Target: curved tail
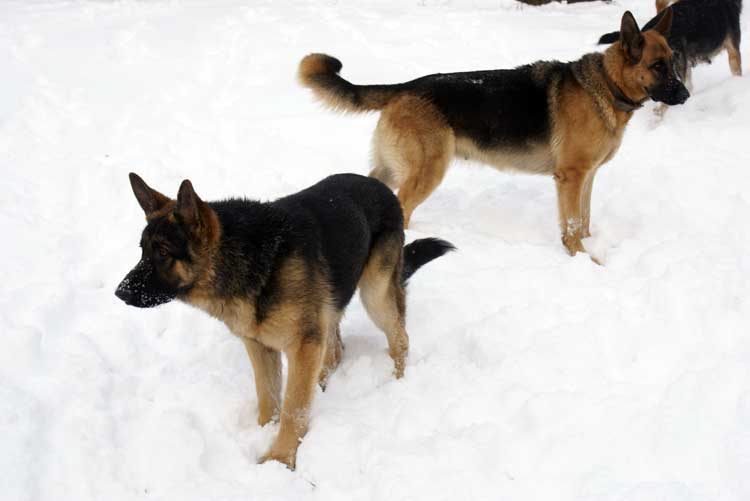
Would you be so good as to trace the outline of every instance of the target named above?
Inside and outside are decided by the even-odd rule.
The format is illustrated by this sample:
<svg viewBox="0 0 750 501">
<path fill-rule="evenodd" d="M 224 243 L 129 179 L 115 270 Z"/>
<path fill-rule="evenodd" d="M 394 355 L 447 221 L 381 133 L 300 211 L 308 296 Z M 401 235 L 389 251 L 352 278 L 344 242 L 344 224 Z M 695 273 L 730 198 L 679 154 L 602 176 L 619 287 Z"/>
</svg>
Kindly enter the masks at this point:
<svg viewBox="0 0 750 501">
<path fill-rule="evenodd" d="M 423 265 L 447 253 L 456 249 L 454 245 L 447 241 L 435 238 L 425 238 L 416 240 L 405 246 L 403 252 L 404 258 L 404 262 L 402 274 L 402 280 L 405 284 L 411 276 Z"/>
<path fill-rule="evenodd" d="M 355 85 L 344 79 L 338 74 L 342 67 L 342 63 L 338 59 L 325 54 L 313 53 L 304 57 L 299 64 L 298 77 L 301 84 L 311 89 L 317 98 L 326 105 L 337 111 L 354 112 L 363 112 L 380 110 L 395 96 L 403 90 L 403 85 Z"/>
<path fill-rule="evenodd" d="M 598 42 L 598 44 L 611 44 L 619 40 L 620 38 L 620 32 L 618 31 L 614 31 L 601 36 Z"/>
</svg>

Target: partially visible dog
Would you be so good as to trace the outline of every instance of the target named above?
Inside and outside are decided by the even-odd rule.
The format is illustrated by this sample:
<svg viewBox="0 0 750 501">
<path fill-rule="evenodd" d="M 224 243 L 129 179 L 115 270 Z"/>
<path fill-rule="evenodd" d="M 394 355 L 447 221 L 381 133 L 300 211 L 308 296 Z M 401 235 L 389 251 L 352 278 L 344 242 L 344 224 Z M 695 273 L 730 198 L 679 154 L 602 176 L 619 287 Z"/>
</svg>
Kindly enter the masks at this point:
<svg viewBox="0 0 750 501">
<path fill-rule="evenodd" d="M 674 53 L 675 70 L 688 89 L 692 92 L 692 68 L 702 62 L 709 62 L 723 49 L 727 49 L 730 69 L 733 75 L 742 75 L 742 66 L 740 50 L 741 35 L 740 18 L 742 7 L 742 0 L 679 0 L 670 6 L 673 18 L 671 28 L 665 36 Z M 645 24 L 643 29 L 648 30 L 657 25 L 665 14 L 669 0 L 656 0 L 657 15 Z M 601 36 L 599 44 L 615 43 L 620 37 L 620 32 L 612 32 Z"/>
<path fill-rule="evenodd" d="M 325 54 L 309 54 L 299 64 L 299 78 L 322 102 L 335 110 L 350 112 L 382 111 L 373 139 L 374 167 L 370 174 L 398 191 L 407 225 L 413 212 L 439 185 L 454 156 L 481 161 L 500 169 L 515 169 L 529 173 L 553 175 L 558 193 L 559 218 L 563 244 L 571 255 L 584 250 L 581 240 L 589 235 L 590 205 L 593 181 L 597 169 L 615 155 L 632 114 L 648 99 L 671 104 L 682 104 L 690 95 L 673 71 L 672 52 L 663 35 L 669 31 L 672 12 L 668 9 L 653 29 L 641 32 L 631 13 L 627 12 L 622 16 L 620 40 L 603 53 L 587 54 L 574 62 L 544 61 L 511 69 L 428 75 L 409 82 L 390 85 L 356 85 L 340 77 L 341 61 Z"/>
<path fill-rule="evenodd" d="M 658 13 L 667 8 L 672 2 L 672 0 L 655 0 L 656 13 L 657 12 Z"/>
<path fill-rule="evenodd" d="M 343 347 L 339 332 L 339 320 L 358 286 L 367 314 L 386 335 L 396 378 L 403 376 L 409 341 L 405 327 L 405 281 L 421 266 L 454 248 L 450 243 L 436 239 L 419 239 L 404 247 L 403 216 L 396 196 L 378 180 L 352 174 L 334 175 L 303 191 L 267 204 L 238 198 L 216 202 L 202 202 L 187 179 L 181 184 L 176 202 L 148 186 L 139 176 L 130 173 L 130 181 L 135 196 L 146 215 L 147 225 L 141 236 L 142 259 L 117 287 L 116 295 L 130 306 L 151 307 L 177 299 L 199 308 L 222 320 L 244 343 L 255 373 L 260 426 L 280 416 L 280 429 L 276 439 L 261 461 L 274 459 L 294 468 L 298 444 L 308 428 L 308 416 L 316 382 L 323 386 L 341 359 Z M 281 399 L 281 351 L 288 357 L 288 378 L 283 406 Z"/>
</svg>

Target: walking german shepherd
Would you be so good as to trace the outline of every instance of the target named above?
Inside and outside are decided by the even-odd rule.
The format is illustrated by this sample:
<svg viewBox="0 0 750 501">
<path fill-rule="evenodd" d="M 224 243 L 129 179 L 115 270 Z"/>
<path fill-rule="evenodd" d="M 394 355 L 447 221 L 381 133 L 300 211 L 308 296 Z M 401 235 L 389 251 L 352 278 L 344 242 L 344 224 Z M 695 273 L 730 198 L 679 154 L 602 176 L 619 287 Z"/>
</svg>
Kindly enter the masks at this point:
<svg viewBox="0 0 750 501">
<path fill-rule="evenodd" d="M 708 62 L 723 49 L 727 49 L 730 69 L 733 74 L 738 76 L 742 74 L 740 47 L 741 38 L 740 17 L 742 6 L 742 0 L 680 0 L 670 6 L 673 17 L 671 28 L 665 36 L 674 53 L 674 63 L 676 72 L 688 89 L 692 89 L 692 68 L 702 62 Z M 656 0 L 658 14 L 645 24 L 644 30 L 650 29 L 657 25 L 666 13 L 666 0 Z M 603 35 L 599 40 L 599 44 L 615 43 L 620 37 L 619 31 Z"/>
<path fill-rule="evenodd" d="M 417 240 L 404 247 L 403 219 L 400 205 L 391 190 L 377 180 L 353 174 L 334 175 L 299 193 L 268 203 L 237 199 L 206 203 L 199 198 L 189 180 L 182 181 L 176 201 L 152 189 L 137 174 L 130 173 L 130 182 L 136 198 L 146 215 L 147 225 L 141 236 L 142 258 L 117 287 L 115 294 L 127 304 L 143 308 L 156 306 L 177 299 L 200 308 L 225 323 L 244 343 L 255 373 L 260 426 L 280 416 L 279 434 L 261 461 L 275 459 L 293 468 L 300 439 L 305 435 L 316 381 L 322 386 L 341 359 L 343 348 L 338 324 L 357 287 L 368 315 L 386 335 L 396 378 L 403 376 L 409 341 L 405 327 L 405 281 L 421 266 L 455 248 L 448 242 L 431 238 Z M 288 356 L 288 378 L 283 406 L 280 397 L 282 380 L 280 351 Z"/>
<path fill-rule="evenodd" d="M 625 128 L 633 113 L 648 98 L 670 104 L 682 104 L 690 95 L 673 71 L 672 52 L 664 36 L 669 30 L 673 14 L 669 9 L 653 30 L 641 32 L 630 11 L 622 16 L 620 40 L 602 53 L 588 54 L 573 62 L 539 62 L 514 69 L 430 75 L 405 83 L 390 85 L 355 85 L 340 77 L 341 61 L 323 54 L 310 54 L 301 60 L 298 77 L 322 102 L 335 110 L 351 112 L 382 111 L 373 139 L 374 167 L 370 174 L 398 191 L 407 226 L 415 208 L 426 199 L 440 183 L 452 158 L 457 156 L 479 160 L 501 169 L 514 168 L 527 173 L 553 174 L 557 187 L 560 223 L 563 243 L 571 255 L 584 250 L 581 240 L 589 235 L 589 209 L 593 179 L 598 168 L 614 156 L 620 144 Z"/>
</svg>

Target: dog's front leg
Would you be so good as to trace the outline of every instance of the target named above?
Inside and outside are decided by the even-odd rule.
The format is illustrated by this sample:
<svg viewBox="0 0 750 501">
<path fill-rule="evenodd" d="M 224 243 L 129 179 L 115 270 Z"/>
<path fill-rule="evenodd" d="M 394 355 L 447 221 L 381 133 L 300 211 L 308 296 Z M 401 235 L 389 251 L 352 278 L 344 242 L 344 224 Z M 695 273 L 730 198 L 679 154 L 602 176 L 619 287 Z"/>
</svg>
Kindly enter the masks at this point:
<svg viewBox="0 0 750 501">
<path fill-rule="evenodd" d="M 591 236 L 590 229 L 590 220 L 591 208 L 590 210 L 592 192 L 594 179 L 597 169 L 591 169 L 587 174 L 584 181 L 581 204 L 582 202 L 582 234 L 583 238 L 587 238 Z"/>
<path fill-rule="evenodd" d="M 316 384 L 320 373 L 325 342 L 323 330 L 316 330 L 315 334 L 311 332 L 300 335 L 285 352 L 288 359 L 288 380 L 281 415 L 279 432 L 268 452 L 259 461 L 275 460 L 283 463 L 293 470 L 295 466 L 297 449 L 300 441 L 307 431 L 310 406 L 312 402 Z"/>
<path fill-rule="evenodd" d="M 586 179 L 587 169 L 572 167 L 563 167 L 555 170 L 554 176 L 557 190 L 560 226 L 562 235 L 562 241 L 568 252 L 572 256 L 579 252 L 586 252 L 581 242 L 583 231 L 582 199 L 584 186 Z"/>
<path fill-rule="evenodd" d="M 279 352 L 269 348 L 252 339 L 242 337 L 253 368 L 259 412 L 258 422 L 261 427 L 279 416 L 281 397 L 281 386 L 282 382 L 281 371 L 281 356 Z"/>
</svg>

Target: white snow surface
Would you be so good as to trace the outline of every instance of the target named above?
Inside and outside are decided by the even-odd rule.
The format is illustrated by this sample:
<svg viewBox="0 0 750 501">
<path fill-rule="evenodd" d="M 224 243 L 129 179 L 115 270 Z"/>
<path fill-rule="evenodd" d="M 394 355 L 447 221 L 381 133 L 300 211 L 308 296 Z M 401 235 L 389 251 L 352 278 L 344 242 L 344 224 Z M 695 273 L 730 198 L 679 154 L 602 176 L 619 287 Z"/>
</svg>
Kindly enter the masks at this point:
<svg viewBox="0 0 750 501">
<path fill-rule="evenodd" d="M 550 178 L 511 174 L 457 161 L 438 190 L 415 213 L 407 239 L 435 236 L 452 241 L 459 250 L 428 265 L 413 277 L 407 294 L 411 351 L 404 379 L 394 381 L 384 339 L 354 298 L 341 327 L 346 348 L 342 365 L 314 400 L 310 430 L 299 449 L 296 472 L 275 463 L 256 465 L 279 425 L 258 426 L 252 371 L 241 343 L 218 321 L 177 301 L 148 311 L 127 307 L 112 294 L 118 282 L 138 260 L 143 215 L 132 194 L 126 174 L 134 170 L 154 187 L 174 196 L 181 180 L 189 177 L 203 199 L 243 196 L 267 200 L 299 190 L 335 172 L 369 172 L 369 141 L 378 115 L 337 115 L 321 108 L 295 80 L 296 64 L 307 52 L 328 52 L 344 61 L 343 76 L 357 83 L 394 83 L 430 73 L 511 67 L 541 59 L 572 60 L 594 49 L 599 35 L 617 28 L 622 11 L 630 8 L 642 23 L 653 15 L 652 0 L 528 7 L 510 0 L 254 1 L 235 0 L 112 2 L 6 0 L 0 4 L 0 165 L 2 169 L 0 272 L 0 497 L 4 500 L 344 500 L 747 501 L 750 497 L 750 120 L 750 81 L 730 75 L 725 53 L 695 71 L 693 97 L 658 121 L 650 103 L 632 119 L 618 155 L 600 171 L 594 188 L 592 233 L 585 245 L 605 263 L 598 267 L 585 254 L 569 258 L 559 241 L 554 186 Z"/>
</svg>

